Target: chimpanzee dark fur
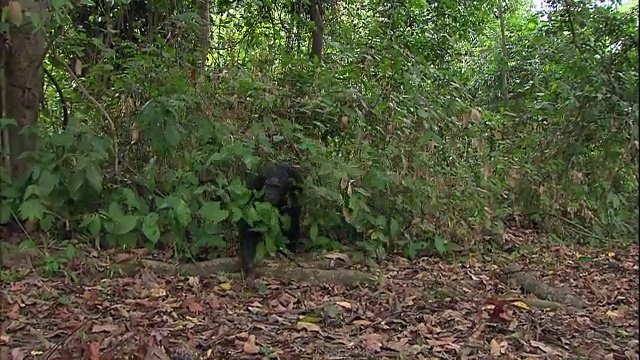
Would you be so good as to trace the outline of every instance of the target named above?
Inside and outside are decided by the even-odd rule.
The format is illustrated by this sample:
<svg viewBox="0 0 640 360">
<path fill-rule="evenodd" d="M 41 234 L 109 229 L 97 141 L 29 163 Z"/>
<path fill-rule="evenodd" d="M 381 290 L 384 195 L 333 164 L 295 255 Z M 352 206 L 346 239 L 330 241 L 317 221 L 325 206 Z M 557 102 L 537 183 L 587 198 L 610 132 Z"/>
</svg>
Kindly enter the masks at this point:
<svg viewBox="0 0 640 360">
<path fill-rule="evenodd" d="M 270 165 L 263 167 L 257 175 L 250 176 L 247 182 L 247 187 L 252 190 L 263 190 L 264 194 L 256 200 L 269 202 L 278 209 L 281 215 L 288 215 L 290 219 L 290 228 L 283 232 L 288 239 L 288 250 L 294 253 L 297 249 L 300 236 L 301 208 L 298 196 L 302 190 L 300 186 L 302 182 L 301 177 L 297 170 L 287 163 L 281 163 L 276 165 Z M 239 255 L 242 270 L 246 277 L 251 272 L 256 255 L 257 246 L 263 239 L 263 234 L 254 230 L 242 219 L 240 225 L 240 244 Z"/>
</svg>

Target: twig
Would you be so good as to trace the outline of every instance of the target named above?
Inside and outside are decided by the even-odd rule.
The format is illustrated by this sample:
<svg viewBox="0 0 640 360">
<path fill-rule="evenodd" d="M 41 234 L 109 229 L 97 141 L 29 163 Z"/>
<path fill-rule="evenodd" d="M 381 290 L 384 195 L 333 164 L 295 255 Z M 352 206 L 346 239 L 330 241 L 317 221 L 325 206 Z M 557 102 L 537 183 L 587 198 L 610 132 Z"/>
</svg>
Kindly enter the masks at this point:
<svg viewBox="0 0 640 360">
<path fill-rule="evenodd" d="M 85 97 L 94 104 L 103 115 L 109 124 L 113 133 L 113 138 L 114 146 L 113 144 L 115 158 L 114 163 L 114 169 L 117 174 L 119 171 L 119 165 L 118 142 L 118 138 L 115 124 L 114 122 L 108 113 L 104 108 L 95 98 L 91 96 L 87 89 L 83 86 L 76 74 L 70 69 L 68 65 L 60 60 L 55 53 L 51 53 L 52 58 L 62 66 L 65 67 L 64 68 L 76 82 L 79 88 Z"/>
<path fill-rule="evenodd" d="M 580 230 L 581 234 L 585 236 L 588 236 L 602 240 L 612 240 L 612 239 L 597 235 L 585 228 L 579 224 L 569 219 L 559 215 L 553 214 L 549 214 L 573 226 L 578 230 Z"/>
<path fill-rule="evenodd" d="M 87 325 L 93 319 L 86 319 L 84 323 L 79 326 L 73 331 L 64 338 L 63 340 L 59 342 L 52 348 L 46 353 L 43 359 L 46 360 L 50 359 L 55 352 L 65 344 L 68 343 L 72 336 L 75 334 Z"/>
</svg>

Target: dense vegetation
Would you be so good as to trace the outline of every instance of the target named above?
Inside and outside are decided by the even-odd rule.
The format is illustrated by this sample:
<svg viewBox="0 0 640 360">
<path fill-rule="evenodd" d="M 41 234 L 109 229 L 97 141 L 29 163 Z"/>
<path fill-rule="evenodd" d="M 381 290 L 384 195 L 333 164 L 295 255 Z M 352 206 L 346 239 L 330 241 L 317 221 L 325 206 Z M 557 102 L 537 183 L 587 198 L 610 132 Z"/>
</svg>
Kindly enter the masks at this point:
<svg viewBox="0 0 640 360">
<path fill-rule="evenodd" d="M 638 3 L 612 4 L 589 1 L 548 1 L 538 10 L 526 1 L 484 2 L 392 2 L 382 1 L 342 2 L 256 1 L 196 3 L 136 0 L 129 2 L 54 2 L 45 25 L 47 44 L 43 67 L 53 75 L 46 78 L 34 149 L 20 159 L 30 165 L 23 172 L 2 171 L 0 219 L 35 241 L 37 232 L 72 249 L 78 241 L 112 247 L 170 248 L 184 260 L 211 258 L 235 252 L 237 238 L 236 224 L 243 218 L 270 233 L 269 251 L 283 240 L 272 206 L 251 206 L 243 175 L 263 162 L 286 160 L 298 165 L 305 179 L 303 232 L 310 249 L 325 250 L 349 246 L 360 250 L 373 261 L 392 251 L 411 258 L 425 252 L 443 255 L 458 249 L 489 246 L 510 226 L 533 227 L 557 241 L 599 244 L 628 241 L 638 237 Z M 16 16 L 7 11 L 5 26 L 15 26 Z M 6 129 L 16 122 L 6 118 L 1 125 Z"/>
</svg>

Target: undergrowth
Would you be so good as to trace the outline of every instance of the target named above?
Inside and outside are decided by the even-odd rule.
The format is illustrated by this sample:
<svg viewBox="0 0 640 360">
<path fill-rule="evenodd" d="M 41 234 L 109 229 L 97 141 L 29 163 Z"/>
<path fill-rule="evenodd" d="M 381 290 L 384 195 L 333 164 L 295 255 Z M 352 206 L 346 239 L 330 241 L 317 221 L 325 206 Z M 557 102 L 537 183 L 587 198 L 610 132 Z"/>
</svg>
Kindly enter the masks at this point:
<svg viewBox="0 0 640 360">
<path fill-rule="evenodd" d="M 163 41 L 147 44 L 145 51 L 122 61 L 120 74 L 96 65 L 83 81 L 110 116 L 116 131 L 105 125 L 104 113 L 75 90 L 70 97 L 78 103 L 72 127 L 59 132 L 58 120 L 44 113 L 38 128 L 38 150 L 26 156 L 33 164 L 28 174 L 12 180 L 2 172 L 0 223 L 29 223 L 21 228 L 27 238 L 38 232 L 59 243 L 72 240 L 106 247 L 172 249 L 182 260 L 205 259 L 235 253 L 238 221 L 243 218 L 259 225 L 270 234 L 267 249 L 271 253 L 283 240 L 274 210 L 265 204 L 252 204 L 243 177 L 262 162 L 287 161 L 297 164 L 305 178 L 303 228 L 308 250 L 356 249 L 373 262 L 391 252 L 412 258 L 427 250 L 444 256 L 461 248 L 482 248 L 487 237 L 499 238 L 508 226 L 529 226 L 558 241 L 598 244 L 636 240 L 638 232 L 638 101 L 637 48 L 629 47 L 603 58 L 567 45 L 568 39 L 540 37 L 563 28 L 556 24 L 540 24 L 531 19 L 518 24 L 527 38 L 513 39 L 511 76 L 520 80 L 511 91 L 520 97 L 507 101 L 500 100 L 500 88 L 492 82 L 499 74 L 499 63 L 467 57 L 436 68 L 424 57 L 394 50 L 392 59 L 372 52 L 365 62 L 353 55 L 322 63 L 263 57 L 220 71 L 208 70 L 192 80 L 179 61 L 161 61 Z M 47 98 L 54 108 L 56 98 Z M 106 76 L 110 86 L 102 87 Z"/>
</svg>

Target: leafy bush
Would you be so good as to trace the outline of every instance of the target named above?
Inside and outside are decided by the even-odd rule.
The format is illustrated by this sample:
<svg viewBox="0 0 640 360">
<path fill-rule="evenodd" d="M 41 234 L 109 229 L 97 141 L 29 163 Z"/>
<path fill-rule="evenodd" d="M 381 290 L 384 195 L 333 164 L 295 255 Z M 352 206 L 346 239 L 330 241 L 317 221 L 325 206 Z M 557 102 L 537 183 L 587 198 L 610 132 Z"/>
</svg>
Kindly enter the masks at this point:
<svg viewBox="0 0 640 360">
<path fill-rule="evenodd" d="M 327 44 L 329 54 L 321 64 L 285 54 L 282 43 L 271 52 L 247 43 L 242 61 L 231 65 L 223 61 L 204 71 L 190 67 L 191 56 L 169 47 L 161 35 L 142 45 L 123 43 L 116 49 L 127 56 L 117 57 L 111 48 L 82 81 L 103 109 L 82 100 L 82 88 L 71 88 L 71 101 L 78 102 L 73 129 L 54 134 L 55 120 L 45 113 L 38 130 L 40 143 L 30 173 L 13 181 L 3 175 L 1 221 L 29 221 L 59 240 L 82 239 L 113 247 L 144 246 L 175 249 L 186 258 L 220 256 L 236 241 L 235 225 L 242 217 L 270 235 L 266 248 L 271 253 L 282 239 L 275 210 L 267 204 L 252 204 L 242 176 L 263 161 L 287 160 L 299 164 L 307 185 L 304 198 L 305 224 L 310 249 L 324 250 L 352 246 L 374 261 L 393 251 L 412 257 L 426 250 L 444 254 L 462 247 L 482 246 L 483 234 L 501 235 L 512 221 L 532 223 L 559 239 L 600 243 L 637 237 L 638 107 L 637 12 L 621 12 L 609 7 L 589 7 L 582 3 L 571 9 L 557 7 L 547 10 L 548 21 L 518 5 L 507 14 L 506 50 L 500 40 L 500 25 L 486 6 L 469 8 L 449 35 L 440 37 L 432 44 L 423 40 L 438 29 L 426 28 L 399 43 L 393 38 L 384 41 L 381 34 L 393 34 L 399 23 L 369 25 L 377 40 L 361 39 L 344 29 L 365 26 L 348 17 L 332 29 L 335 42 Z M 392 20 L 422 16 L 421 10 L 384 8 Z M 73 50 L 78 38 L 62 40 L 61 49 Z M 503 83 L 503 70 L 507 68 L 509 83 Z"/>
</svg>

